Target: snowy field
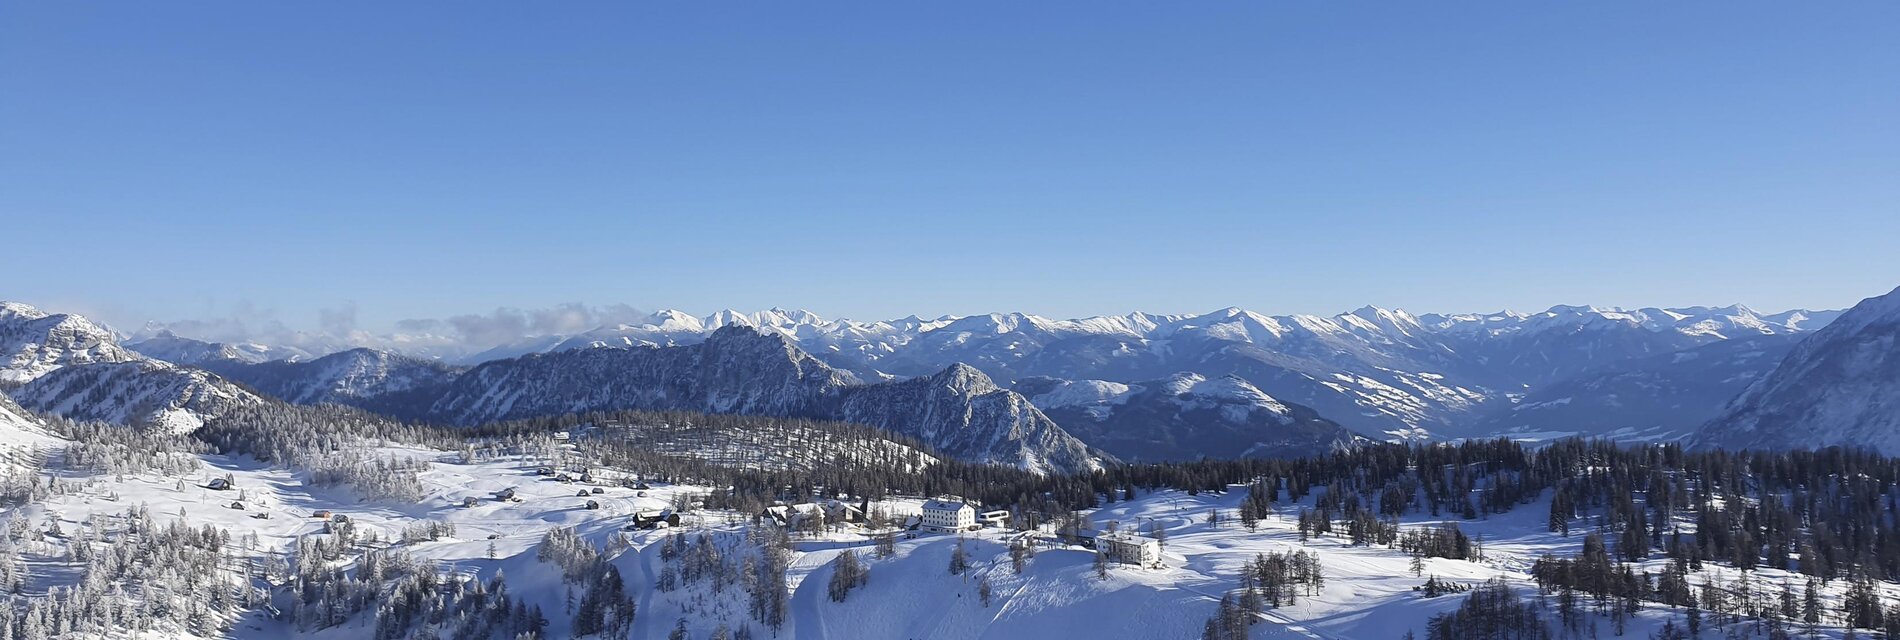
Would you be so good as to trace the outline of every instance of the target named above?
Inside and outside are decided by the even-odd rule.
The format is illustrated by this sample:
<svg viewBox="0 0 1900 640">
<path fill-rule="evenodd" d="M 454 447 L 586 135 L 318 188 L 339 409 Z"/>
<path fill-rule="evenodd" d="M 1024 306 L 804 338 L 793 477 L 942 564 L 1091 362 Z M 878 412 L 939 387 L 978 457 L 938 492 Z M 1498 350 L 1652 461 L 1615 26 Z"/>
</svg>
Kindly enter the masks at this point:
<svg viewBox="0 0 1900 640">
<path fill-rule="evenodd" d="M 1247 531 L 1235 517 L 1245 488 L 1222 494 L 1159 491 L 1097 510 L 1089 515 L 1095 526 L 1166 530 L 1161 568 L 1111 567 L 1105 580 L 1096 576 L 1093 551 L 1044 539 L 1021 574 L 1013 572 L 1006 545 L 1021 532 L 987 529 L 962 535 L 973 569 L 957 576 L 947 570 L 959 536 L 927 533 L 899 537 L 893 557 L 872 558 L 872 537 L 848 525 L 814 536 L 792 536 L 789 621 L 775 636 L 788 639 L 1198 638 L 1220 595 L 1237 588 L 1242 566 L 1257 554 L 1300 550 L 1318 554 L 1324 588 L 1264 615 L 1252 638 L 1397 638 L 1461 603 L 1460 593 L 1427 599 L 1413 589 L 1425 580 L 1413 574 L 1410 556 L 1394 548 L 1353 546 L 1335 535 L 1302 541 L 1294 520 L 1301 505 L 1278 505 L 1278 512 Z M 625 530 L 634 512 L 672 507 L 677 497 L 705 495 L 709 487 L 656 485 L 644 491 L 622 486 L 615 470 L 597 470 L 598 484 L 564 483 L 536 473 L 546 463 L 527 457 L 504 457 L 465 463 L 457 453 L 385 446 L 382 455 L 428 460 L 422 499 L 413 502 L 361 501 L 344 488 L 313 489 L 289 472 L 243 457 L 204 455 L 202 469 L 189 477 L 88 475 L 58 468 L 58 440 L 36 434 L 51 473 L 79 488 L 0 516 L 40 525 L 52 523 L 70 535 L 143 503 L 161 523 L 173 519 L 230 530 L 238 555 L 262 564 L 295 548 L 299 537 L 323 535 L 328 524 L 313 514 L 326 511 L 350 517 L 359 532 L 437 563 L 444 571 L 486 579 L 504 572 L 511 593 L 545 610 L 551 637 L 567 637 L 573 595 L 556 567 L 536 559 L 536 547 L 551 529 L 569 527 L 604 549 L 618 536 L 625 550 L 611 558 L 639 602 L 632 638 L 664 638 L 682 619 L 692 638 L 709 638 L 717 626 L 753 628 L 756 637 L 775 637 L 750 617 L 741 588 L 712 594 L 702 582 L 666 592 L 655 588 L 666 565 L 659 550 L 669 534 L 683 532 L 741 546 L 753 515 L 704 510 L 688 514 L 678 530 Z M 1467 585 L 1502 576 L 1529 598 L 1536 590 L 1526 572 L 1540 554 L 1574 555 L 1591 523 L 1577 521 L 1569 538 L 1543 530 L 1548 506 L 1538 502 L 1489 519 L 1457 522 L 1470 537 L 1482 537 L 1484 557 L 1478 561 L 1424 559 L 1421 573 Z M 245 637 L 360 638 L 370 632 L 374 617 L 367 614 L 341 626 L 301 634 L 259 609 L 237 623 L 234 632 Z M 841 603 L 826 598 L 832 560 L 846 548 L 855 549 L 869 570 L 869 580 Z M 47 542 L 29 557 L 28 594 L 44 593 L 75 573 Z M 1681 612 L 1650 606 L 1625 630 L 1629 637 L 1644 637 Z M 401 543 L 405 528 L 427 522 L 453 525 L 453 534 L 438 540 Z M 874 505 L 893 514 L 915 513 L 919 501 L 896 499 Z M 1763 568 L 1753 580 L 1765 588 L 1782 584 L 1783 573 Z M 1736 580 L 1737 571 L 1711 568 L 1721 585 Z M 981 603 L 977 586 L 986 579 L 993 589 L 990 603 Z M 1613 637 L 1607 618 L 1597 621 L 1600 637 Z M 1653 559 L 1640 566 L 1658 572 L 1666 561 Z M 209 488 L 228 474 L 231 489 Z M 1438 520 L 1411 519 L 1404 526 L 1424 526 Z M 1844 586 L 1836 583 L 1827 594 L 1835 600 Z M 1214 510 L 1225 520 L 1217 525 L 1207 522 Z M 512 488 L 518 501 L 496 498 Z"/>
</svg>

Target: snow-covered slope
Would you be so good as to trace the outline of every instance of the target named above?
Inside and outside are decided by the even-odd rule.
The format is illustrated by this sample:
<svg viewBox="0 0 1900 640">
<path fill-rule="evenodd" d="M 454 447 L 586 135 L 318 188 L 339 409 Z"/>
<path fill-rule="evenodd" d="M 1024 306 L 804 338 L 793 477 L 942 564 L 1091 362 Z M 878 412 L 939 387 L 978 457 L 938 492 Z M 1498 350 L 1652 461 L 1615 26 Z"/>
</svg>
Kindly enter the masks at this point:
<svg viewBox="0 0 1900 640">
<path fill-rule="evenodd" d="M 371 398 L 442 384 L 455 375 L 456 370 L 434 361 L 398 355 L 361 347 L 307 361 L 276 361 L 250 364 L 232 361 L 207 362 L 204 367 L 274 397 L 298 404 L 338 403 L 347 404 Z"/>
<path fill-rule="evenodd" d="M 1768 374 L 1734 399 L 1721 415 L 1704 426 L 1695 441 L 1707 446 L 1776 448 L 1842 445 L 1872 448 L 1890 455 L 1900 452 L 1900 288 L 1888 294 L 1866 299 L 1800 344 Z"/>
<path fill-rule="evenodd" d="M 36 471 L 47 451 L 61 442 L 39 419 L 4 395 L 0 393 L 0 477 Z"/>
<path fill-rule="evenodd" d="M 1474 437 L 1503 435 L 1523 439 L 1547 439 L 1572 436 L 1605 437 L 1628 441 L 1666 441 L 1683 439 L 1720 412 L 1736 395 L 1772 370 L 1806 334 L 1768 334 L 1716 342 L 1680 351 L 1626 361 L 1543 386 L 1509 405 L 1494 405 L 1485 417 L 1453 434 Z"/>
<path fill-rule="evenodd" d="M 1127 384 L 1095 380 L 1071 381 L 1037 377 L 1020 381 L 1014 387 L 1064 428 L 1087 443 L 1128 461 L 1185 460 L 1232 457 L 1295 457 L 1319 454 L 1364 440 L 1306 407 L 1279 401 L 1238 377 L 1207 378 L 1198 374 L 1182 373 L 1158 380 Z"/>
<path fill-rule="evenodd" d="M 126 362 L 105 362 L 61 367 L 10 392 L 22 406 L 74 420 L 107 422 L 182 433 L 198 429 L 205 420 L 241 406 L 267 402 L 256 395 L 209 372 L 154 360 L 137 360 Z"/>
<path fill-rule="evenodd" d="M 66 365 L 100 362 L 123 362 L 138 359 L 137 355 L 119 347 L 112 332 L 80 316 L 68 314 L 49 314 L 29 305 L 13 302 L 0 302 L 0 385 L 24 383 Z"/>
</svg>

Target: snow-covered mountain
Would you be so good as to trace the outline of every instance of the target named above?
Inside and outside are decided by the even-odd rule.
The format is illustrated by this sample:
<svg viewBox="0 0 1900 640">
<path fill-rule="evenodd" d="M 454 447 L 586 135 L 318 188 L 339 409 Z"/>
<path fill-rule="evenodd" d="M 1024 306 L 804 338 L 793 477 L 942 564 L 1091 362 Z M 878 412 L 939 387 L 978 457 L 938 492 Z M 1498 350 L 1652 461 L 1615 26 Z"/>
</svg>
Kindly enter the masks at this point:
<svg viewBox="0 0 1900 640">
<path fill-rule="evenodd" d="M 81 316 L 70 314 L 49 314 L 22 303 L 0 302 L 0 375 L 7 394 L 22 407 L 75 420 L 98 421 L 182 432 L 196 429 L 206 420 L 234 407 L 265 401 L 260 397 L 209 372 L 146 357 L 119 345 L 117 334 Z"/>
<path fill-rule="evenodd" d="M 835 417 L 845 389 L 859 381 L 892 382 L 936 376 L 965 363 L 1002 388 L 1032 378 L 1145 386 L 1184 373 L 1215 381 L 1232 377 L 1278 402 L 1307 407 L 1349 431 L 1380 437 L 1481 436 L 1503 431 L 1584 431 L 1561 402 L 1570 390 L 1603 392 L 1606 412 L 1582 412 L 1601 430 L 1671 428 L 1702 413 L 1723 388 L 1699 362 L 1681 366 L 1676 354 L 1729 340 L 1805 336 L 1839 314 L 1802 311 L 1765 315 L 1741 306 L 1627 310 L 1561 305 L 1542 312 L 1414 316 L 1403 311 L 1367 307 L 1337 316 L 1270 316 L 1233 308 L 1197 315 L 1133 314 L 1062 320 L 1018 313 L 863 323 L 778 308 L 751 314 L 725 311 L 701 317 L 671 310 L 573 335 L 536 337 L 490 349 L 486 354 L 531 353 L 496 367 L 478 366 L 462 376 L 453 368 L 383 350 L 354 349 L 303 361 L 303 352 L 251 343 L 211 343 L 154 331 L 135 344 L 149 355 L 174 362 L 198 364 L 269 394 L 298 403 L 343 402 L 413 417 L 464 423 L 593 408 L 673 407 L 716 412 Z M 2 374 L 18 384 L 68 362 L 132 361 L 140 355 L 116 345 L 110 332 L 76 316 L 50 316 L 23 305 L 6 305 L 0 328 L 13 355 Z M 780 370 L 762 373 L 696 359 L 734 345 L 695 350 L 723 331 L 774 337 Z M 1639 386 L 1645 376 L 1682 382 L 1696 390 L 1666 393 L 1662 382 Z M 1758 363 L 1736 363 L 1722 381 L 1760 368 Z M 441 340 L 429 338 L 412 341 L 433 351 Z M 1085 414 L 1058 416 L 1056 423 L 1074 423 Z M 1635 401 L 1649 388 L 1656 402 Z M 255 362 L 287 353 L 290 361 Z M 1185 450 L 1169 454 L 1204 455 L 1218 452 Z"/>
<path fill-rule="evenodd" d="M 312 360 L 250 363 L 208 343 L 191 344 L 174 336 L 153 336 L 175 356 L 200 356 L 203 369 L 145 357 L 118 346 L 112 334 L 77 316 L 49 316 L 24 305 L 8 305 L 4 335 L 17 355 L 10 370 L 21 384 L 9 392 L 24 406 L 78 420 L 102 421 L 186 432 L 236 407 L 270 402 L 250 389 L 297 404 L 347 403 L 409 418 L 469 425 L 499 420 L 616 409 L 680 409 L 713 413 L 818 418 L 867 424 L 912 437 L 937 450 L 966 460 L 1012 464 L 1049 472 L 1098 468 L 1102 459 L 1015 393 L 999 388 L 974 368 L 950 367 L 942 375 L 868 386 L 799 349 L 783 331 L 753 326 L 788 327 L 811 317 L 778 313 L 726 318 L 724 326 L 687 346 L 573 349 L 488 363 L 465 372 L 435 362 L 368 349 L 352 349 Z M 687 316 L 677 321 L 689 327 L 701 326 Z"/>
<path fill-rule="evenodd" d="M 125 347 L 146 357 L 184 365 L 197 366 L 227 363 L 258 363 L 270 361 L 296 361 L 312 358 L 309 352 L 292 347 L 274 346 L 251 342 L 212 342 L 179 336 L 168 330 L 161 330 L 151 335 L 126 342 Z"/>
<path fill-rule="evenodd" d="M 1270 316 L 1235 308 L 1195 315 L 1132 314 L 1061 320 L 1020 313 L 864 322 L 828 319 L 806 311 L 717 312 L 703 317 L 671 310 L 575 334 L 531 336 L 461 357 L 456 361 L 474 363 L 529 354 L 607 348 L 687 346 L 700 343 L 723 327 L 742 327 L 782 337 L 823 362 L 867 382 L 933 375 L 956 363 L 969 364 L 1004 386 L 1032 377 L 1133 383 L 1189 372 L 1212 378 L 1235 375 L 1275 398 L 1307 406 L 1359 433 L 1407 437 L 1461 433 L 1511 399 L 1572 377 L 1626 362 L 1730 339 L 1766 335 L 1804 335 L 1833 319 L 1839 312 L 1792 311 L 1766 315 L 1739 306 L 1625 309 L 1559 305 L 1543 312 L 1413 316 L 1403 311 L 1368 307 L 1335 316 L 1294 315 Z M 416 340 L 428 357 L 442 356 L 439 339 Z"/>
<path fill-rule="evenodd" d="M 1802 333 L 1830 318 L 1835 312 L 1789 312 L 1766 318 L 1742 305 L 1726 307 L 1648 308 L 1631 311 L 1562 305 L 1538 314 L 1501 313 L 1481 315 L 1429 316 L 1424 320 L 1448 339 L 1448 344 L 1483 370 L 1482 376 L 1500 388 L 1535 387 L 1626 360 L 1678 351 L 1718 341 L 1753 336 Z"/>
<path fill-rule="evenodd" d="M 778 337 L 736 328 L 715 333 L 709 340 L 686 346 L 570 350 L 486 363 L 473 368 L 442 385 L 369 402 L 365 406 L 401 416 L 468 425 L 501 420 L 595 410 L 632 409 L 688 409 L 713 413 L 789 416 L 820 416 L 853 379 L 846 373 L 831 368 Z"/>
<path fill-rule="evenodd" d="M 694 344 L 659 347 L 577 349 L 484 363 L 439 384 L 355 400 L 360 406 L 408 418 L 469 425 L 500 420 L 591 411 L 630 409 L 680 410 L 751 415 L 812 417 L 871 425 L 914 438 L 938 451 L 966 460 L 1012 464 L 1040 470 L 1064 471 L 1099 467 L 1099 457 L 1016 394 L 1000 388 L 972 367 L 953 366 L 938 375 L 863 386 L 853 375 L 825 364 L 782 336 L 729 325 Z"/>
<path fill-rule="evenodd" d="M 1619 362 L 1673 352 L 1740 336 L 1803 334 L 1833 318 L 1833 312 L 1794 311 L 1765 316 L 1741 306 L 1627 310 L 1560 306 L 1538 314 L 1500 313 L 1416 317 L 1406 312 L 1369 307 L 1331 317 L 1307 315 L 1269 316 L 1235 308 L 1195 315 L 1132 314 L 1061 320 L 1016 313 L 866 323 L 825 319 L 808 312 L 773 310 L 749 315 L 728 311 L 702 317 L 662 310 L 641 322 L 599 329 L 552 342 L 552 351 L 608 346 L 691 345 L 722 326 L 743 326 L 781 335 L 830 365 L 871 381 L 931 375 L 955 363 L 967 363 L 1006 385 L 1032 377 L 1129 383 L 1189 372 L 1212 378 L 1235 375 L 1276 398 L 1312 407 L 1321 414 L 1361 433 L 1407 435 L 1456 432 L 1508 397 Z"/>
<path fill-rule="evenodd" d="M 198 429 L 205 421 L 238 407 L 268 402 L 262 398 L 208 371 L 155 360 L 142 359 L 124 362 L 102 362 L 63 366 L 9 392 L 24 407 L 80 421 L 99 421 L 182 433 Z"/>
<path fill-rule="evenodd" d="M 119 346 L 111 331 L 81 316 L 69 314 L 49 314 L 29 305 L 13 302 L 0 302 L 0 385 L 25 383 L 63 366 L 99 362 L 124 362 L 139 359 L 137 355 Z"/>
<path fill-rule="evenodd" d="M 1473 437 L 1507 436 L 1524 439 L 1548 439 L 1573 436 L 1606 437 L 1627 441 L 1674 441 L 1690 436 L 1704 423 L 1719 414 L 1732 398 L 1774 368 L 1806 334 L 1783 333 L 1736 338 L 1678 351 L 1624 361 L 1537 388 L 1511 404 L 1496 404 L 1471 424 L 1452 434 Z"/>
<path fill-rule="evenodd" d="M 1057 424 L 1021 395 L 997 386 L 988 376 L 968 365 L 956 364 L 937 374 L 907 380 L 849 387 L 842 392 L 842 401 L 829 416 L 842 421 L 879 426 L 916 439 L 961 459 L 1010 465 L 1041 472 L 1099 469 L 1103 457 Z"/>
<path fill-rule="evenodd" d="M 1704 426 L 1696 438 L 1698 444 L 1736 448 L 1804 448 L 1829 445 L 1868 447 L 1889 455 L 1900 453 L 1900 288 L 1888 294 L 1866 299 L 1799 344 L 1767 375 L 1736 397 L 1721 414 Z"/>
<path fill-rule="evenodd" d="M 1198 374 L 1181 373 L 1164 379 L 1127 384 L 1098 380 L 1068 380 L 1032 378 L 1019 381 L 1013 388 L 1083 441 L 1123 459 L 1133 461 L 1184 460 L 1213 456 L 1296 457 L 1319 454 L 1366 440 L 1306 407 L 1279 401 L 1238 377 L 1207 378 Z"/>
<path fill-rule="evenodd" d="M 307 361 L 277 361 L 254 363 L 225 360 L 204 362 L 201 366 L 274 397 L 297 404 L 337 403 L 341 404 L 441 384 L 452 377 L 458 370 L 435 361 L 398 355 L 366 348 L 358 348 Z"/>
</svg>

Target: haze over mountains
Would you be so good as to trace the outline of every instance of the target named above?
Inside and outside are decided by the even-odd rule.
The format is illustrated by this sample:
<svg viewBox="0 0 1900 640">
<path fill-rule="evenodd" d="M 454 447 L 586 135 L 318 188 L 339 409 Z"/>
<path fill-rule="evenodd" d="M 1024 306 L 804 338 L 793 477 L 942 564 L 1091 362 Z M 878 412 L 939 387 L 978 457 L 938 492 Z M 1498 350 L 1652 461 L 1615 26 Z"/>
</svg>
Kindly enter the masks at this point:
<svg viewBox="0 0 1900 640">
<path fill-rule="evenodd" d="M 1751 407 L 1820 402 L 1841 392 L 1799 392 L 1810 373 L 1770 375 L 1790 352 L 1808 362 L 1849 347 L 1810 346 L 1809 336 L 1865 341 L 1851 367 L 1867 366 L 1882 337 L 1840 338 L 1891 329 L 1869 310 L 1762 313 L 1738 306 L 1626 310 L 1563 305 L 1538 313 L 1424 315 L 1370 307 L 1334 316 L 1270 316 L 1233 308 L 1197 315 L 1132 314 L 1060 321 L 1021 313 L 872 322 L 825 319 L 805 311 L 724 312 L 702 317 L 671 311 L 574 334 L 532 337 L 457 359 L 358 347 L 320 353 L 253 342 L 211 343 L 157 329 L 121 344 L 119 334 L 86 319 L 8 302 L 0 315 L 0 369 L 13 397 L 29 408 L 80 418 L 187 430 L 232 408 L 262 402 L 352 405 L 403 419 L 461 425 L 589 411 L 670 410 L 812 418 L 869 424 L 902 434 L 954 457 L 1056 471 L 1092 468 L 1106 461 L 1309 455 L 1373 439 L 1600 435 L 1629 440 L 1771 443 L 1754 425 L 1792 410 Z M 1700 434 L 1701 425 L 1720 416 L 1723 436 Z M 440 353 L 440 341 L 414 340 L 427 353 Z M 1851 365 L 1811 365 L 1802 370 L 1840 371 Z M 1863 426 L 1839 430 L 1865 436 Z"/>
</svg>

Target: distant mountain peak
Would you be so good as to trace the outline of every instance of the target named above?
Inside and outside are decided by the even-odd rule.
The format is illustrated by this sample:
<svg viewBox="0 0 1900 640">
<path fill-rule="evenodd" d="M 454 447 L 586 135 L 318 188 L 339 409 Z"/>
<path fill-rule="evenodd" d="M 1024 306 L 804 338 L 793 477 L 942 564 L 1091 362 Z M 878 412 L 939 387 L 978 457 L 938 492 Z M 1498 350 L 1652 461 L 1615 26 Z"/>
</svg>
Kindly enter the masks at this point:
<svg viewBox="0 0 1900 640">
<path fill-rule="evenodd" d="M 47 317 L 48 314 L 29 304 L 9 301 L 0 301 L 0 318 L 15 318 L 29 320 L 35 320 Z"/>
<path fill-rule="evenodd" d="M 989 376 L 973 366 L 959 362 L 952 364 L 940 372 L 930 377 L 933 383 L 944 385 L 961 393 L 978 394 L 988 393 L 1000 389 Z"/>
<path fill-rule="evenodd" d="M 28 304 L 13 302 L 0 302 L 0 382 L 19 384 L 27 382 L 65 366 L 94 363 L 126 362 L 139 359 L 137 355 L 119 346 L 116 333 L 81 316 L 72 314 L 49 314 Z"/>
</svg>

